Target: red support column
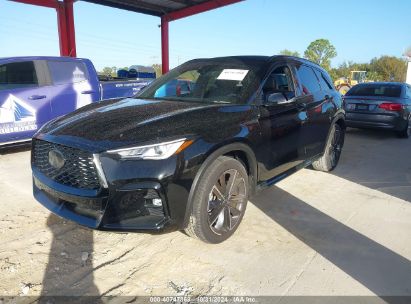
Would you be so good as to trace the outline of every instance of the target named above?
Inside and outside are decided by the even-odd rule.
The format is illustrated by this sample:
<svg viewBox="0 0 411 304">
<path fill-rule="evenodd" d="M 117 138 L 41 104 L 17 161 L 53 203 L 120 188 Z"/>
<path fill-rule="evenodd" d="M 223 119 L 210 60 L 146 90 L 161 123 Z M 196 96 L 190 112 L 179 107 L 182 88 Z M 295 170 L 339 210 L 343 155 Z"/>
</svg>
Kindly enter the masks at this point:
<svg viewBox="0 0 411 304">
<path fill-rule="evenodd" d="M 56 9 L 58 18 L 58 27 L 60 50 L 60 56 L 67 56 L 76 57 L 75 31 L 74 26 L 73 1 L 74 0 L 64 0 L 64 2 L 59 2 Z"/>
<path fill-rule="evenodd" d="M 168 72 L 169 70 L 169 22 L 165 15 L 161 18 L 161 45 L 162 65 L 162 73 L 164 74 Z"/>
<path fill-rule="evenodd" d="M 66 29 L 68 44 L 68 51 L 67 56 L 74 57 L 76 57 L 76 51 L 75 34 L 74 19 L 73 4 L 74 0 L 64 0 L 65 13 L 66 23 Z"/>
<path fill-rule="evenodd" d="M 59 42 L 60 50 L 60 56 L 68 56 L 69 54 L 69 42 L 67 36 L 67 29 L 66 16 L 64 4 L 59 2 L 57 7 L 56 9 L 57 13 L 58 27 Z"/>
</svg>

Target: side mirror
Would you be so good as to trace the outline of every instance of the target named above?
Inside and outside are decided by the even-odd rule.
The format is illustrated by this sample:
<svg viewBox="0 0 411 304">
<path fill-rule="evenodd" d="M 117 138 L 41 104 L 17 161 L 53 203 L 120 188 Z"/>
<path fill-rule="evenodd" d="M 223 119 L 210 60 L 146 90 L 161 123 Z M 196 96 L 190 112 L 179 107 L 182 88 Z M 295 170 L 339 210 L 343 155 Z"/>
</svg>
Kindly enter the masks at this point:
<svg viewBox="0 0 411 304">
<path fill-rule="evenodd" d="M 269 95 L 268 94 L 267 103 L 268 104 L 280 104 L 286 102 L 287 102 L 287 100 L 283 93 L 273 93 Z"/>
</svg>

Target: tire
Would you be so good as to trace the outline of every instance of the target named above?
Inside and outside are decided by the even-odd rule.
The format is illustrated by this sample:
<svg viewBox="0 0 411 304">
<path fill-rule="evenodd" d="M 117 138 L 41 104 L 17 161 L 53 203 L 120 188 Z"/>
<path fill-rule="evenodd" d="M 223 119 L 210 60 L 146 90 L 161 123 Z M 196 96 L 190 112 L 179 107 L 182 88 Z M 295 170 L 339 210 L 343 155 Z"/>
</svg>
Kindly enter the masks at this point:
<svg viewBox="0 0 411 304">
<path fill-rule="evenodd" d="M 318 171 L 328 172 L 333 170 L 337 165 L 341 154 L 342 148 L 344 143 L 345 131 L 340 125 L 334 123 L 330 132 L 326 145 L 324 153 L 320 158 L 312 163 L 313 168 Z"/>
<path fill-rule="evenodd" d="M 198 181 L 196 190 L 193 196 L 192 207 L 189 223 L 185 231 L 188 235 L 201 240 L 207 243 L 220 243 L 229 238 L 237 229 L 245 213 L 249 192 L 248 174 L 245 168 L 241 162 L 233 158 L 224 156 L 220 156 L 206 168 L 203 174 Z"/>
<path fill-rule="evenodd" d="M 411 115 L 410 117 L 407 124 L 403 130 L 397 132 L 397 135 L 401 138 L 406 138 L 406 139 L 410 137 L 411 135 Z"/>
</svg>

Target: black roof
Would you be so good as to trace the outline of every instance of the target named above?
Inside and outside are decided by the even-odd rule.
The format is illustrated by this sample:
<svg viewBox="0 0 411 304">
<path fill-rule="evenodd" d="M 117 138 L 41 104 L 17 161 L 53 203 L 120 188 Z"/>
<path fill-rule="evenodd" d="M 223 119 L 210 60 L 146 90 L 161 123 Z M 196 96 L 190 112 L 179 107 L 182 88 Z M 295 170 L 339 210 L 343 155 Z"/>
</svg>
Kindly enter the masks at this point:
<svg viewBox="0 0 411 304">
<path fill-rule="evenodd" d="M 322 70 L 325 70 L 320 66 L 313 62 L 303 58 L 293 56 L 281 55 L 268 56 L 258 55 L 243 55 L 241 56 L 228 56 L 224 57 L 204 58 L 199 58 L 190 61 L 194 61 L 211 60 L 218 62 L 234 62 L 232 61 L 242 62 L 246 64 L 263 64 L 269 62 L 271 62 L 282 59 L 290 59 L 311 65 L 316 67 Z"/>
<path fill-rule="evenodd" d="M 81 0 L 88 2 L 125 10 L 156 16 L 160 17 L 166 14 L 207 2 L 210 0 Z"/>
</svg>

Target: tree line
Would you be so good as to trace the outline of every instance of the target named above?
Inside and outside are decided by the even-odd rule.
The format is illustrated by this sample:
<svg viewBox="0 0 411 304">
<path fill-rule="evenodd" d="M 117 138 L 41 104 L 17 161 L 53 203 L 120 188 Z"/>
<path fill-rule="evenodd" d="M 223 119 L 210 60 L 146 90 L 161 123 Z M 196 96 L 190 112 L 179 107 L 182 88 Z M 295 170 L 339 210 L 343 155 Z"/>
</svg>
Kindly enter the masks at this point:
<svg viewBox="0 0 411 304">
<path fill-rule="evenodd" d="M 328 71 L 334 81 L 340 78 L 346 78 L 350 76 L 350 71 L 367 71 L 367 80 L 378 81 L 386 81 L 390 82 L 395 81 L 404 82 L 406 77 L 407 63 L 405 59 L 400 58 L 393 56 L 381 56 L 378 58 L 373 58 L 369 63 L 358 63 L 351 61 L 345 62 L 336 67 L 331 67 L 331 60 L 337 56 L 336 48 L 332 45 L 330 41 L 326 39 L 317 39 L 309 44 L 303 55 L 303 57 L 318 64 Z M 105 67 L 98 73 L 103 75 L 115 77 L 119 68 L 115 67 Z M 279 54 L 292 56 L 301 57 L 299 52 L 283 49 Z M 151 66 L 155 69 L 157 77 L 162 76 L 161 64 L 154 64 Z M 128 71 L 128 67 L 120 68 Z"/>
<path fill-rule="evenodd" d="M 342 77 L 346 78 L 350 76 L 350 71 L 367 71 L 367 80 L 394 82 L 392 81 L 404 82 L 406 77 L 407 63 L 405 59 L 400 58 L 393 56 L 381 56 L 378 58 L 373 58 L 369 63 L 358 63 L 351 61 L 345 62 L 336 67 L 331 67 L 331 60 L 337 56 L 336 48 L 326 39 L 317 39 L 309 44 L 304 53 L 304 58 L 305 58 L 318 64 L 328 71 L 334 81 Z M 301 57 L 299 53 L 285 49 L 279 52 L 280 54 L 285 55 Z"/>
</svg>

